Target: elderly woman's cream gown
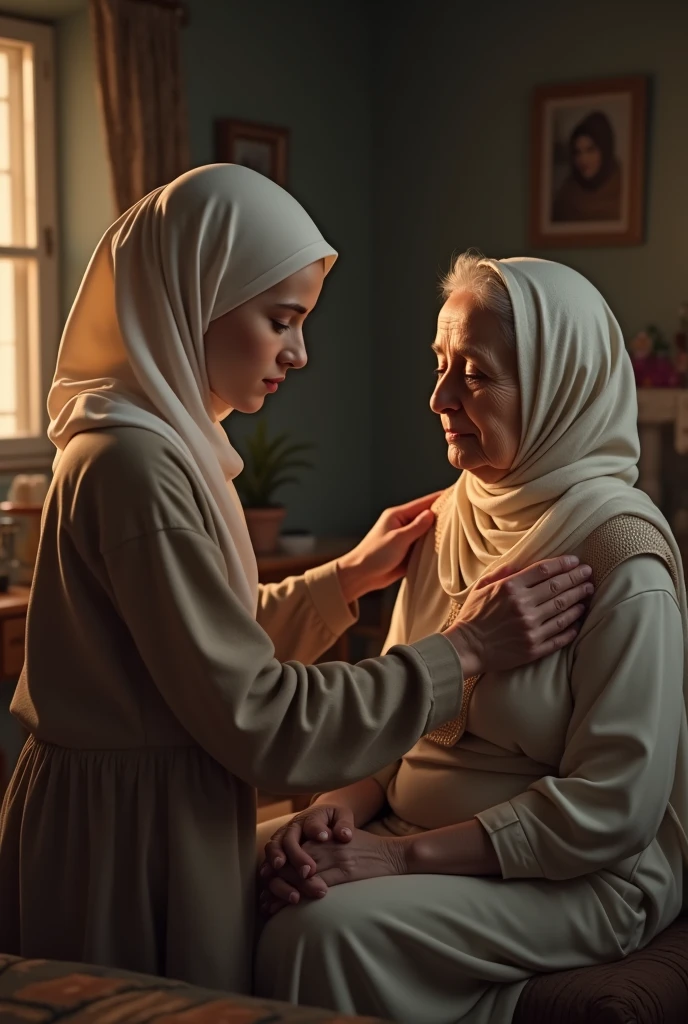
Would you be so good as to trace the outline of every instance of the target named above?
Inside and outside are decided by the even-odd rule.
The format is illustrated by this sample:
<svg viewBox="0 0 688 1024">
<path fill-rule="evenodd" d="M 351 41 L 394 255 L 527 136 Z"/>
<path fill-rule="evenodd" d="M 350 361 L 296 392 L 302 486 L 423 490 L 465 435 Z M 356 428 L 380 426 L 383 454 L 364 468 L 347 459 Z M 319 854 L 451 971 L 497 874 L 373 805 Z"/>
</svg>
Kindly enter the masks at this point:
<svg viewBox="0 0 688 1024">
<path fill-rule="evenodd" d="M 407 1024 L 501 1024 L 510 1020 L 524 984 L 532 974 L 615 960 L 644 944 L 674 919 L 682 904 L 682 858 L 678 834 L 666 809 L 675 773 L 679 727 L 683 714 L 683 633 L 675 587 L 664 561 L 646 554 L 621 563 L 597 589 L 579 637 L 569 649 L 516 672 L 484 675 L 472 693 L 465 733 L 452 748 L 421 739 L 402 760 L 377 776 L 387 789 L 388 814 L 370 829 L 382 835 L 401 835 L 478 818 L 490 834 L 504 878 L 420 875 L 373 879 L 331 887 L 325 899 L 282 910 L 264 929 L 258 948 L 257 987 L 261 995 L 383 1016 Z M 437 584 L 437 560 L 431 532 L 415 553 L 396 606 L 391 636 L 415 638 L 418 619 L 432 609 L 439 629 L 449 610 L 449 600 Z"/>
</svg>

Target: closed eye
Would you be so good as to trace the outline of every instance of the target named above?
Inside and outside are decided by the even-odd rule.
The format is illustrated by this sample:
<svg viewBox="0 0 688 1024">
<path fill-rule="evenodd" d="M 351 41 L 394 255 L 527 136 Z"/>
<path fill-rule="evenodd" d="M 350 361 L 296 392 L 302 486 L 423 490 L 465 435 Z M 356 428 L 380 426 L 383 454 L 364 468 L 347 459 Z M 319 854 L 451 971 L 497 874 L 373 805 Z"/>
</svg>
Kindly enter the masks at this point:
<svg viewBox="0 0 688 1024">
<path fill-rule="evenodd" d="M 271 319 L 272 326 L 276 333 L 282 334 L 290 329 L 290 324 L 285 324 L 275 319 Z"/>
</svg>

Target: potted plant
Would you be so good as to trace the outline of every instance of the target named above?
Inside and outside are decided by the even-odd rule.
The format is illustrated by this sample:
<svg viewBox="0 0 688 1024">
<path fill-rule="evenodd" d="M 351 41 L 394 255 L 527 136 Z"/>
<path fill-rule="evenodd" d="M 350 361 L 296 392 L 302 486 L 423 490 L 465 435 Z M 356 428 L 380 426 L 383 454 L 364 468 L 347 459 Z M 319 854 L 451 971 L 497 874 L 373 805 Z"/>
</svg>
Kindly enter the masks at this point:
<svg viewBox="0 0 688 1024">
<path fill-rule="evenodd" d="M 312 463 L 302 457 L 302 453 L 314 447 L 307 443 L 292 443 L 286 431 L 270 439 L 265 420 L 260 419 L 253 435 L 247 439 L 243 470 L 235 482 L 243 505 L 249 534 L 256 554 L 267 554 L 276 551 L 281 526 L 286 514 L 286 508 L 275 501 L 275 493 L 285 484 L 298 481 L 298 476 L 294 475 L 294 470 L 312 467 Z"/>
</svg>

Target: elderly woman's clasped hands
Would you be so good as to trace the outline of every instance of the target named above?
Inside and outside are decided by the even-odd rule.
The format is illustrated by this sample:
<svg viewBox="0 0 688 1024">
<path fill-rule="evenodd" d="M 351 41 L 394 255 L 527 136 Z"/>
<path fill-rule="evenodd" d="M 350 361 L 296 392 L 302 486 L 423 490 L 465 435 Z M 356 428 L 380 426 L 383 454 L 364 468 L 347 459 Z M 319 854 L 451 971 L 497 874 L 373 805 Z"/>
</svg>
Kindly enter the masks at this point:
<svg viewBox="0 0 688 1024">
<path fill-rule="evenodd" d="M 353 810 L 348 807 L 316 803 L 295 816 L 278 830 L 266 846 L 266 859 L 259 872 L 263 887 L 260 897 L 260 908 L 265 915 L 270 916 L 289 904 L 297 904 L 302 898 L 319 899 L 325 896 L 329 887 L 343 883 L 407 872 L 406 844 L 403 838 L 380 837 L 355 827 Z M 368 780 L 370 785 L 379 785 L 373 780 Z"/>
</svg>

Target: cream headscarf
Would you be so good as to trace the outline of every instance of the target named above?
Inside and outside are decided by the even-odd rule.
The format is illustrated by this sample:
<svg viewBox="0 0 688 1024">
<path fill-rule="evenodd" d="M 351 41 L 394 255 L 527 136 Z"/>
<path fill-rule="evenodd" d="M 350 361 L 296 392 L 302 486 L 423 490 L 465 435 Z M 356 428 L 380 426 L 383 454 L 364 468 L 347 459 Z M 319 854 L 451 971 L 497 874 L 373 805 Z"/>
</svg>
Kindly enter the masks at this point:
<svg viewBox="0 0 688 1024">
<path fill-rule="evenodd" d="M 108 229 L 91 259 L 64 330 L 48 406 L 51 421 L 48 434 L 58 450 L 55 463 L 73 435 L 87 430 L 136 425 L 163 435 L 177 446 L 208 496 L 232 587 L 250 612 L 255 613 L 257 594 L 256 563 L 233 480 L 244 466 L 212 411 L 204 354 L 204 335 L 210 322 L 321 258 L 328 271 L 338 256 L 297 201 L 268 178 L 241 166 L 218 164 L 195 169 L 143 198 Z"/>
<path fill-rule="evenodd" d="M 664 537 L 676 565 L 677 599 L 683 616 L 684 638 L 688 638 L 688 613 L 681 556 L 667 521 L 648 497 L 635 487 L 640 449 L 637 427 L 637 402 L 633 372 L 618 323 L 600 293 L 576 271 L 556 263 L 532 259 L 489 261 L 505 282 L 513 306 L 522 407 L 521 439 L 512 469 L 498 484 L 484 484 L 468 471 L 463 473 L 452 490 L 441 514 L 437 569 L 443 591 L 461 605 L 480 574 L 505 562 L 519 569 L 543 558 L 573 551 L 599 526 L 615 516 L 627 514 L 649 521 Z M 688 729 L 684 713 L 670 811 L 681 831 L 685 857 L 688 862 Z M 688 706 L 688 656 L 684 662 L 684 698 Z"/>
<path fill-rule="evenodd" d="M 544 557 L 574 549 L 592 530 L 615 515 L 625 513 L 647 518 L 671 537 L 669 526 L 648 497 L 635 488 L 639 450 L 635 383 L 620 327 L 600 293 L 582 276 L 564 265 L 533 259 L 486 261 L 502 276 L 513 305 L 522 409 L 521 439 L 512 469 L 498 484 L 484 484 L 468 471 L 460 476 L 452 494 L 453 513 L 444 520 L 439 557 L 440 581 L 447 594 L 459 600 L 483 572 L 505 562 L 522 567 Z"/>
</svg>

